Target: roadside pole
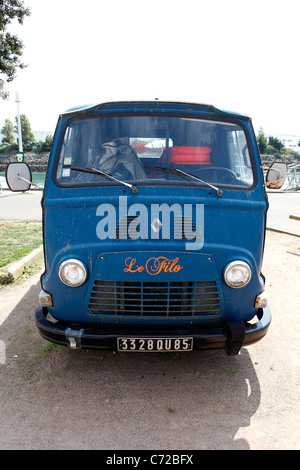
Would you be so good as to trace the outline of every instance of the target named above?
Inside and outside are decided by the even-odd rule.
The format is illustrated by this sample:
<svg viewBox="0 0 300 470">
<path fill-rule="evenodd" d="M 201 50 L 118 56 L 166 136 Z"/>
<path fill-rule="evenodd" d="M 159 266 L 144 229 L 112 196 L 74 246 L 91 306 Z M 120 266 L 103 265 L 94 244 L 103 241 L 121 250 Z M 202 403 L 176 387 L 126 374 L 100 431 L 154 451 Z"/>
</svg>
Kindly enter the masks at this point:
<svg viewBox="0 0 300 470">
<path fill-rule="evenodd" d="M 17 104 L 17 110 L 18 130 L 18 136 L 19 148 L 19 152 L 16 157 L 17 161 L 19 162 L 23 162 L 24 160 L 24 156 L 22 140 L 22 133 L 20 116 L 19 107 L 20 100 L 19 93 L 16 92 L 15 96 L 15 100 Z"/>
</svg>

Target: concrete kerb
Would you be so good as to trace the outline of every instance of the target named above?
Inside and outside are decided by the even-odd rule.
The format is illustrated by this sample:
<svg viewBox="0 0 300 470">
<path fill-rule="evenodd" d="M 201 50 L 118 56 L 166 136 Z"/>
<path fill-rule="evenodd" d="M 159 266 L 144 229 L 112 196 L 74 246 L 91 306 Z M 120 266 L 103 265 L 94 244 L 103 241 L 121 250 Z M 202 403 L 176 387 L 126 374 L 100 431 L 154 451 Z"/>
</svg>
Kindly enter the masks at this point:
<svg viewBox="0 0 300 470">
<path fill-rule="evenodd" d="M 300 235 L 293 233 L 277 229 L 269 227 L 266 227 L 266 231 L 267 230 L 283 234 L 288 235 L 294 236 L 296 237 L 300 237 Z"/>
<path fill-rule="evenodd" d="M 0 284 L 7 284 L 11 283 L 15 281 L 24 273 L 25 267 L 28 267 L 34 263 L 40 260 L 43 256 L 43 244 L 41 246 L 34 250 L 30 253 L 21 259 L 8 264 L 8 265 L 3 268 L 3 272 L 0 271 Z"/>
</svg>

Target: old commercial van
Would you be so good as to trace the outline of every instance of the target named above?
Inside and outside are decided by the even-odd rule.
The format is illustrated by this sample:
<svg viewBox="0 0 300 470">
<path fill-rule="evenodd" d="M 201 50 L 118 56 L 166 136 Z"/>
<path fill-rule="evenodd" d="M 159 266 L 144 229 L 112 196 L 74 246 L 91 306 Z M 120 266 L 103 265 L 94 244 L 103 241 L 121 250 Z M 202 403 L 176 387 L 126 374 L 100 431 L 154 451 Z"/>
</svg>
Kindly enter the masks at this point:
<svg viewBox="0 0 300 470">
<path fill-rule="evenodd" d="M 264 289 L 264 278 L 261 272 L 268 204 L 258 148 L 250 118 L 234 113 L 222 111 L 211 105 L 156 101 L 150 102 L 116 102 L 71 109 L 59 117 L 49 161 L 42 201 L 45 266 L 45 271 L 41 277 L 41 291 L 35 314 L 36 324 L 42 336 L 49 341 L 74 348 L 112 348 L 119 351 L 190 351 L 194 349 L 223 349 L 230 355 L 237 354 L 241 348 L 259 340 L 266 334 L 271 318 Z M 31 173 L 24 162 L 8 167 L 7 179 L 12 189 L 25 190 Z M 277 188 L 280 170 L 275 170 Z"/>
</svg>

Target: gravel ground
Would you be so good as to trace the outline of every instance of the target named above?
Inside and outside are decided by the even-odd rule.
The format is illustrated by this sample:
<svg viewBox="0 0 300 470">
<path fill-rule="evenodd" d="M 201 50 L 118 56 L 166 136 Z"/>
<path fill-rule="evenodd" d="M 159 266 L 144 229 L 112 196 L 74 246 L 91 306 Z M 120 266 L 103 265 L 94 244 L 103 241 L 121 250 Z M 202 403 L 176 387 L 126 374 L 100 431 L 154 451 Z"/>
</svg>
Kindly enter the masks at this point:
<svg viewBox="0 0 300 470">
<path fill-rule="evenodd" d="M 5 347 L 5 364 L 0 364 L 0 449 L 26 449 L 193 450 L 212 449 L 291 450 L 300 448 L 299 377 L 299 341 L 300 299 L 298 290 L 300 274 L 300 238 L 268 231 L 263 272 L 267 279 L 266 283 L 273 320 L 267 335 L 262 341 L 241 350 L 239 356 L 229 357 L 222 351 L 202 351 L 189 353 L 137 354 L 73 350 L 49 344 L 39 336 L 34 324 L 34 310 L 40 288 L 39 272 L 17 285 L 3 287 L 0 291 L 0 339 Z"/>
</svg>

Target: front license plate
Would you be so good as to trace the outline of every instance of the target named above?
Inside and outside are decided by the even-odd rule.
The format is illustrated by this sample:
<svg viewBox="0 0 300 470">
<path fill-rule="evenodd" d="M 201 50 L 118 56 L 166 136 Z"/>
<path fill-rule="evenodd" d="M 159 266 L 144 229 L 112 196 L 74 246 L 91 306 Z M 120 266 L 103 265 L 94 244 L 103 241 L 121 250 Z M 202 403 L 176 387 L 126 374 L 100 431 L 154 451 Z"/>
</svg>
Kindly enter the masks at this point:
<svg viewBox="0 0 300 470">
<path fill-rule="evenodd" d="M 117 347 L 118 351 L 150 352 L 177 351 L 191 351 L 193 348 L 193 338 L 186 337 L 184 338 L 117 338 Z"/>
</svg>

